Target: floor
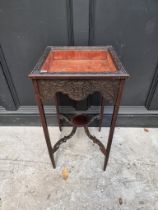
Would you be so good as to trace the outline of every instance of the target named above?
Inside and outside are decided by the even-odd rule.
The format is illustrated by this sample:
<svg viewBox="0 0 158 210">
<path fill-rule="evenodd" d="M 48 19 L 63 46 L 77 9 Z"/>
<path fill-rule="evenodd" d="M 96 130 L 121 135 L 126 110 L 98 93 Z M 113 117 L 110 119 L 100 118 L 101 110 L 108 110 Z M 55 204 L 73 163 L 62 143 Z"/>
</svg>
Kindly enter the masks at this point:
<svg viewBox="0 0 158 210">
<path fill-rule="evenodd" d="M 158 210 L 158 129 L 150 128 L 117 128 L 115 132 L 109 163 L 106 172 L 102 170 L 104 158 L 97 145 L 94 145 L 84 134 L 82 128 L 78 129 L 76 135 L 66 143 L 62 144 L 55 157 L 57 168 L 53 170 L 49 160 L 47 151 L 42 131 L 40 127 L 0 127 L 0 210 Z M 70 128 L 65 127 L 60 135 L 58 127 L 50 127 L 50 134 L 52 138 L 52 143 L 56 141 L 59 137 L 69 133 Z M 103 128 L 101 132 L 98 132 L 97 128 L 90 128 L 91 132 L 101 139 L 105 144 L 108 134 L 108 128 Z"/>
</svg>

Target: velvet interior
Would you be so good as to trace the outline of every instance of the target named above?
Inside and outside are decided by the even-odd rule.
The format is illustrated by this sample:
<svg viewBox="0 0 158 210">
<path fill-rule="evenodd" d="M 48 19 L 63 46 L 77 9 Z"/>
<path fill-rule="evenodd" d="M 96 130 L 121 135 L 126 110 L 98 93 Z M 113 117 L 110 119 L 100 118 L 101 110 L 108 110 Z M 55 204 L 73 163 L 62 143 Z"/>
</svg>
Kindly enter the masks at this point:
<svg viewBox="0 0 158 210">
<path fill-rule="evenodd" d="M 80 73 L 87 72 L 97 73 L 102 72 L 114 72 L 118 70 L 113 62 L 113 61 L 109 52 L 104 50 L 56 50 L 52 50 L 48 55 L 46 59 L 41 68 L 41 70 L 44 70 L 48 72 L 58 72 L 73 73 L 78 72 L 76 73 L 82 72 Z"/>
</svg>

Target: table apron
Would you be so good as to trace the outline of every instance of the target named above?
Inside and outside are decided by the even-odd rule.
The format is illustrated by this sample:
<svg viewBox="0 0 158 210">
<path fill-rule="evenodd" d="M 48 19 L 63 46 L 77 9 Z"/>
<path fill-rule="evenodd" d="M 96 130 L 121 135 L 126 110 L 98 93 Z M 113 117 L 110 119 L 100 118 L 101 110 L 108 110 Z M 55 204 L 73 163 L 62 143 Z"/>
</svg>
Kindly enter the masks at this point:
<svg viewBox="0 0 158 210">
<path fill-rule="evenodd" d="M 99 92 L 104 98 L 104 99 L 110 103 L 112 103 L 115 101 L 119 87 L 119 80 L 82 80 L 78 79 L 80 80 L 37 80 L 39 88 L 39 93 L 42 100 L 46 102 L 51 101 L 57 92 L 60 92 L 67 95 L 70 98 L 76 101 L 79 101 L 87 98 L 87 96 L 96 92 Z"/>
</svg>

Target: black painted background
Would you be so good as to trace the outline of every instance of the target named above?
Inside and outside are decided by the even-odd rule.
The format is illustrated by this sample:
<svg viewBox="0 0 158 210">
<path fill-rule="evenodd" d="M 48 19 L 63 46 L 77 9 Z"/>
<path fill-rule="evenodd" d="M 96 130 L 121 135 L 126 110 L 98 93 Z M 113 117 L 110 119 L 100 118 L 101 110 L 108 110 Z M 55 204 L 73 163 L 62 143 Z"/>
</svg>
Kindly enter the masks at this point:
<svg viewBox="0 0 158 210">
<path fill-rule="evenodd" d="M 132 77 L 127 81 L 123 98 L 122 105 L 129 106 L 145 106 L 149 109 L 154 109 L 158 110 L 158 68 L 156 68 L 158 63 L 158 0 L 95 0 L 49 0 L 45 1 L 39 0 L 1 0 L 0 3 L 0 95 L 0 105 L 9 110 L 15 109 L 19 106 L 35 105 L 31 81 L 28 80 L 27 75 L 30 72 L 47 45 L 113 45 L 127 70 Z M 94 95 L 89 103 L 98 104 L 98 96 Z M 70 102 L 66 97 L 62 97 L 62 103 L 69 106 Z"/>
</svg>

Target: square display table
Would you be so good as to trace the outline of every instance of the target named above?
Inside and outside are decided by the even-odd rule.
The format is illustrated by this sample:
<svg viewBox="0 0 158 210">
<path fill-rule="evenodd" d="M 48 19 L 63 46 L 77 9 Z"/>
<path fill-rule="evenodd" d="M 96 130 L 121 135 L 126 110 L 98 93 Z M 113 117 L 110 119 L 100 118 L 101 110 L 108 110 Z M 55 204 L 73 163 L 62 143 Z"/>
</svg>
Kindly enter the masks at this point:
<svg viewBox="0 0 158 210">
<path fill-rule="evenodd" d="M 29 78 L 32 79 L 34 88 L 36 101 L 38 106 L 41 121 L 49 154 L 53 167 L 56 167 L 54 158 L 54 154 L 62 143 L 65 142 L 75 134 L 77 127 L 83 127 L 87 135 L 92 141 L 98 145 L 105 158 L 104 163 L 103 170 L 105 170 L 107 165 L 114 132 L 118 112 L 125 80 L 128 76 L 115 52 L 111 46 L 101 47 L 52 47 L 48 46 L 33 70 L 29 75 Z M 70 98 L 76 101 L 84 100 L 89 95 L 99 91 L 101 98 L 101 106 L 100 113 L 90 118 L 88 115 L 84 114 L 80 115 L 76 115 L 70 118 L 63 115 L 59 112 L 59 101 L 57 95 L 58 92 L 65 94 Z M 70 134 L 62 138 L 52 147 L 49 135 L 45 113 L 44 108 L 44 102 L 53 100 L 53 98 L 56 105 L 57 117 L 60 131 L 61 129 L 61 120 L 67 121 L 73 128 Z M 99 119 L 99 131 L 101 128 L 103 119 L 104 105 L 106 101 L 110 102 L 114 105 L 108 140 L 106 149 L 103 143 L 94 136 L 90 134 L 88 127 L 94 120 Z"/>
</svg>

